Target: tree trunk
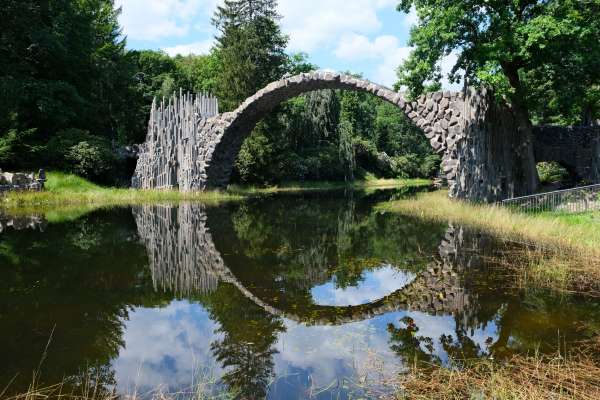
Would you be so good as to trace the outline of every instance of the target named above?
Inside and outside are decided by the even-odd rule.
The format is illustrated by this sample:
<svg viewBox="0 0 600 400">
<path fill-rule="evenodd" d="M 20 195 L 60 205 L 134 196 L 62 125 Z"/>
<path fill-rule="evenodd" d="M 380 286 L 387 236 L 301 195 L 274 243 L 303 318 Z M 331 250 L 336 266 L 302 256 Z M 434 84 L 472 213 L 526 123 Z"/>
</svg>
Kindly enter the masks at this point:
<svg viewBox="0 0 600 400">
<path fill-rule="evenodd" d="M 534 154 L 532 125 L 529 116 L 529 111 L 525 99 L 525 91 L 520 80 L 518 70 L 518 66 L 513 63 L 503 63 L 502 66 L 504 72 L 514 90 L 514 94 L 511 97 L 511 102 L 510 107 L 518 127 L 518 136 L 515 143 L 515 164 L 514 168 L 515 178 L 520 184 L 515 187 L 515 196 L 520 196 L 535 193 L 539 185 L 539 177 L 537 172 Z"/>
</svg>

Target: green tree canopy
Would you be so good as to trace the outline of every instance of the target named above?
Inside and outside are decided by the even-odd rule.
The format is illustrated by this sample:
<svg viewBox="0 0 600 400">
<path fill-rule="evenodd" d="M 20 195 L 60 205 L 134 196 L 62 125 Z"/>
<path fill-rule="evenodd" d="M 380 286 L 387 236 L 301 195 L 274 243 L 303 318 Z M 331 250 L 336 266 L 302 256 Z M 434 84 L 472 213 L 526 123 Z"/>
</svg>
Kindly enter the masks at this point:
<svg viewBox="0 0 600 400">
<path fill-rule="evenodd" d="M 225 0 L 224 4 L 218 7 L 213 18 L 213 24 L 218 30 L 216 50 L 220 62 L 219 71 L 216 84 L 218 96 L 224 109 L 229 110 L 233 109 L 248 97 L 269 83 L 280 78 L 285 72 L 285 67 L 288 60 L 285 50 L 289 38 L 282 34 L 278 22 L 280 16 L 276 13 L 277 4 L 276 0 Z"/>
<path fill-rule="evenodd" d="M 522 118 L 535 118 L 543 121 L 571 122 L 598 111 L 598 86 L 600 77 L 600 0 L 402 0 L 398 6 L 399 11 L 409 12 L 415 6 L 420 22 L 412 29 L 409 44 L 415 48 L 399 70 L 399 85 L 407 86 L 414 96 L 425 90 L 427 83 L 441 81 L 440 63 L 443 57 L 455 53 L 458 57 L 449 78 L 457 82 L 463 74 L 471 85 L 486 84 L 495 89 L 498 94 L 507 96 Z"/>
</svg>

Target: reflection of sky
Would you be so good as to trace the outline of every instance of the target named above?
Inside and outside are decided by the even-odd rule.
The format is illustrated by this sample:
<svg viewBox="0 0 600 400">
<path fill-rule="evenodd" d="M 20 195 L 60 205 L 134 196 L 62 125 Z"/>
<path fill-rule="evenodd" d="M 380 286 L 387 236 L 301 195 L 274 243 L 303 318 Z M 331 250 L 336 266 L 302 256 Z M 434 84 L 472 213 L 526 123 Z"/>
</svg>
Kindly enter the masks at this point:
<svg viewBox="0 0 600 400">
<path fill-rule="evenodd" d="M 210 344 L 217 339 L 214 332 L 219 326 L 210 319 L 208 314 L 201 305 L 190 303 L 186 301 L 174 301 L 166 307 L 154 309 L 136 308 L 131 311 L 129 320 L 125 321 L 126 327 L 124 337 L 125 347 L 113 364 L 117 377 L 118 389 L 130 394 L 135 390 L 142 393 L 160 386 L 167 388 L 187 388 L 200 376 L 217 377 L 222 374 L 221 368 L 215 365 L 210 349 Z"/>
<path fill-rule="evenodd" d="M 385 265 L 374 271 L 368 271 L 363 275 L 363 279 L 356 287 L 338 288 L 335 279 L 323 285 L 314 287 L 311 291 L 314 302 L 320 305 L 343 306 L 352 306 L 364 304 L 380 299 L 402 288 L 414 280 L 416 276 L 414 273 L 400 270 L 390 265 Z"/>
<path fill-rule="evenodd" d="M 274 339 L 274 347 L 278 352 L 273 356 L 276 378 L 269 391 L 269 398 L 276 399 L 297 398 L 309 385 L 315 389 L 337 384 L 343 378 L 348 377 L 354 379 L 367 377 L 369 382 L 374 383 L 393 376 L 402 369 L 402 361 L 390 348 L 388 323 L 400 328 L 403 316 L 410 316 L 419 328 L 418 335 L 433 338 L 434 353 L 444 361 L 449 359 L 441 344 L 440 337 L 446 335 L 456 339 L 456 324 L 453 316 L 433 316 L 419 312 L 397 311 L 368 320 L 360 321 L 340 326 L 307 326 L 285 319 L 286 330 Z M 201 305 L 184 301 L 174 301 L 163 309 L 136 308 L 130 314 L 130 319 L 126 321 L 125 346 L 119 357 L 113 364 L 116 373 L 119 390 L 126 393 L 144 393 L 159 385 L 173 389 L 189 388 L 201 369 L 205 370 L 203 376 L 220 377 L 224 372 L 210 351 L 210 344 L 219 339 L 214 332 L 218 327 Z M 484 350 L 485 340 L 491 336 L 495 341 L 498 336 L 496 325 L 492 322 L 482 327 L 465 333 Z"/>
</svg>

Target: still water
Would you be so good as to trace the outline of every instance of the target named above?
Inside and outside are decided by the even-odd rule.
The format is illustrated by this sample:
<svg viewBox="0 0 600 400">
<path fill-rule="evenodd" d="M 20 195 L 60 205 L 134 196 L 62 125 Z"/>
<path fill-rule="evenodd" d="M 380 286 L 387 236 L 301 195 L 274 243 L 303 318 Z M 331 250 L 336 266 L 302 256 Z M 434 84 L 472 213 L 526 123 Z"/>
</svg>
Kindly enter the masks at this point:
<svg viewBox="0 0 600 400">
<path fill-rule="evenodd" d="M 517 245 L 503 243 L 459 226 L 425 221 L 416 217 L 378 213 L 373 207 L 378 202 L 403 195 L 390 190 L 372 193 L 336 192 L 268 197 L 214 207 L 196 204 L 140 206 L 98 211 L 70 218 L 1 216 L 0 243 L 0 392 L 8 385 L 7 393 L 25 391 L 36 370 L 42 385 L 64 381 L 73 387 L 91 379 L 96 386 L 124 394 L 149 394 L 158 389 L 171 393 L 195 390 L 214 395 L 228 393 L 240 398 L 296 399 L 374 397 L 391 389 L 385 385 L 417 358 L 449 366 L 453 359 L 480 357 L 504 358 L 516 353 L 552 352 L 590 337 L 600 326 L 600 301 L 585 297 L 519 289 L 505 267 Z"/>
</svg>

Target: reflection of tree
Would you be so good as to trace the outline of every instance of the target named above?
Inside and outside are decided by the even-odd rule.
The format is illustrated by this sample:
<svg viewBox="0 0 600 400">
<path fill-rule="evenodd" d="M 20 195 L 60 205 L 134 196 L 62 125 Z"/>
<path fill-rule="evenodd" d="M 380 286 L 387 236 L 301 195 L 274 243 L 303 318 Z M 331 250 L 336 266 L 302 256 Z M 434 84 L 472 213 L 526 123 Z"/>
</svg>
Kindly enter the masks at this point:
<svg viewBox="0 0 600 400">
<path fill-rule="evenodd" d="M 285 330 L 282 320 L 267 313 L 245 297 L 231 285 L 221 284 L 217 291 L 207 296 L 205 303 L 210 312 L 212 318 L 220 323 L 220 327 L 217 332 L 223 336 L 211 345 L 215 357 L 227 371 L 223 377 L 223 381 L 233 393 L 238 393 L 241 398 L 248 399 L 265 398 L 269 381 L 274 377 L 272 356 L 276 353 L 274 346 L 277 339 L 277 335 Z"/>
<path fill-rule="evenodd" d="M 412 318 L 406 316 L 399 321 L 401 325 L 397 328 L 393 323 L 388 324 L 387 329 L 390 335 L 390 348 L 406 362 L 415 364 L 425 362 L 430 363 L 439 362 L 439 358 L 434 353 L 434 343 L 432 338 L 418 335 L 419 329 Z"/>
<path fill-rule="evenodd" d="M 11 252 L 0 252 L 0 353 L 4 362 L 0 372 L 0 386 L 4 386 L 16 375 L 10 390 L 19 391 L 26 389 L 47 345 L 48 349 L 40 372 L 40 384 L 54 384 L 65 378 L 75 386 L 80 384 L 90 367 L 100 386 L 110 387 L 113 382 L 108 365 L 123 345 L 123 322 L 128 316 L 130 304 L 158 304 L 148 274 L 145 249 L 137 244 L 136 227 L 129 210 L 114 210 L 110 212 L 97 212 L 70 223 L 49 225 L 44 233 L 28 230 L 2 235 L 2 246 Z"/>
<path fill-rule="evenodd" d="M 269 303 L 281 309 L 302 308 L 312 304 L 311 288 L 333 280 L 338 287 L 356 286 L 364 279 L 365 273 L 389 264 L 399 267 L 403 270 L 419 271 L 425 268 L 430 257 L 437 247 L 445 229 L 442 224 L 426 223 L 414 218 L 395 215 L 379 215 L 356 194 L 349 198 L 338 195 L 324 194 L 312 194 L 303 196 L 280 197 L 275 201 L 260 199 L 236 208 L 231 215 L 220 214 L 212 216 L 209 209 L 209 220 L 220 221 L 211 225 L 211 231 L 223 254 L 227 265 L 238 279 L 253 286 L 252 292 Z M 226 221 L 230 218 L 235 235 L 228 231 Z"/>
</svg>

